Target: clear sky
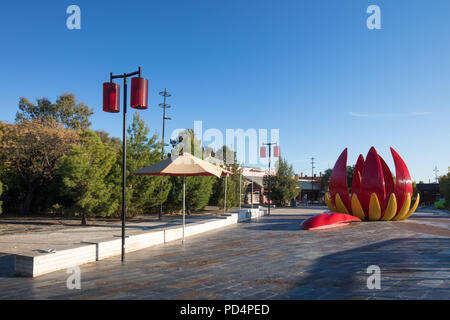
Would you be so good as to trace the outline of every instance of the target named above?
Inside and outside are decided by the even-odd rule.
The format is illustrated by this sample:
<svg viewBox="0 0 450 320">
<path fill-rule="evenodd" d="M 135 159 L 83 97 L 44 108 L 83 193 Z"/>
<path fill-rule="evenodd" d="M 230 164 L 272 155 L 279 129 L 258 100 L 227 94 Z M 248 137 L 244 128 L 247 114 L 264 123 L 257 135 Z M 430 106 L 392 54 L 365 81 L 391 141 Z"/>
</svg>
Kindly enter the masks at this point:
<svg viewBox="0 0 450 320">
<path fill-rule="evenodd" d="M 93 128 L 107 131 L 113 136 L 121 137 L 121 115 L 102 113 L 102 82 L 109 81 L 109 72 L 120 73 L 134 71 L 140 64 L 144 77 L 149 78 L 149 104 L 153 107 L 140 113 L 153 131 L 161 132 L 160 91 L 166 87 L 173 95 L 168 102 L 174 106 L 167 114 L 174 119 L 168 122 L 166 134 L 177 128 L 192 128 L 194 120 L 203 120 L 203 129 L 216 128 L 224 132 L 228 128 L 278 129 L 282 155 L 292 163 L 297 173 L 301 171 L 311 174 L 310 157 L 315 156 L 317 172 L 332 166 L 345 146 L 349 148 L 349 164 L 354 164 L 360 152 L 366 155 L 372 144 L 394 169 L 388 146 L 393 146 L 405 160 L 415 181 L 433 179 L 435 165 L 443 175 L 450 164 L 450 2 L 446 0 L 365 1 L 237 0 L 220 1 L 212 0 L 76 1 L 2 1 L 0 8 L 1 55 L 0 100 L 1 120 L 13 122 L 20 96 L 30 98 L 47 97 L 53 100 L 62 92 L 73 92 L 78 99 L 94 108 Z M 66 7 L 76 3 L 81 9 L 81 30 L 68 30 L 66 26 Z M 366 27 L 367 7 L 373 3 L 381 8 L 381 30 L 370 30 Z"/>
</svg>

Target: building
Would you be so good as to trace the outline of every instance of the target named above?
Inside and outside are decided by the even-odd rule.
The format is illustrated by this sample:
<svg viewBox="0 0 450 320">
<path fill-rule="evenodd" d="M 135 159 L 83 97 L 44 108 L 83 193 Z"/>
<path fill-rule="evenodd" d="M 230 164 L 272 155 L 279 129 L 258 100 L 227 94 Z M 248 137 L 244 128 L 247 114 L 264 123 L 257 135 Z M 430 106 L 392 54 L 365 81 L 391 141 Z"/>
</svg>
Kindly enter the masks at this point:
<svg viewBox="0 0 450 320">
<path fill-rule="evenodd" d="M 308 177 L 307 175 L 303 176 L 303 172 L 298 179 L 298 183 L 299 193 L 296 200 L 301 203 L 318 204 L 322 204 L 324 201 L 324 195 L 326 191 L 322 189 L 322 174 L 320 173 L 318 177 L 315 174 L 314 177 Z"/>
<path fill-rule="evenodd" d="M 420 183 L 415 185 L 420 195 L 420 200 L 419 200 L 421 205 L 433 205 L 435 201 L 439 201 L 440 197 L 439 184 L 437 183 Z"/>
<path fill-rule="evenodd" d="M 268 198 L 265 194 L 264 183 L 264 176 L 269 175 L 269 169 L 264 169 L 248 167 L 240 167 L 243 169 L 242 174 L 245 179 L 246 183 L 245 194 L 244 199 L 244 203 L 249 205 L 253 204 L 257 205 L 265 203 L 268 203 Z M 275 170 L 271 170 L 273 176 L 276 174 Z"/>
</svg>

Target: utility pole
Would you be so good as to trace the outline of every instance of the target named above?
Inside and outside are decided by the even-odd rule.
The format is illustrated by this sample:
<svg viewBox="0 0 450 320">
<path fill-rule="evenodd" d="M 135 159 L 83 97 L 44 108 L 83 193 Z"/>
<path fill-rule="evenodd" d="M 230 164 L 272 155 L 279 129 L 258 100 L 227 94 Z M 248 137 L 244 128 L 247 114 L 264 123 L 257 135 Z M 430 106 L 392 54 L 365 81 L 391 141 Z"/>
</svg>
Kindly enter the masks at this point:
<svg viewBox="0 0 450 320">
<path fill-rule="evenodd" d="M 435 174 L 435 182 L 438 183 L 438 173 L 439 171 L 436 165 L 435 168 L 433 170 Z"/>
<path fill-rule="evenodd" d="M 269 175 L 268 192 L 268 216 L 270 216 L 271 198 L 271 149 L 272 145 L 277 145 L 277 142 L 272 142 L 268 143 L 263 143 L 264 146 L 268 146 L 269 152 Z"/>
<path fill-rule="evenodd" d="M 164 97 L 163 103 L 158 104 L 163 110 L 163 114 L 162 121 L 163 119 L 162 136 L 162 147 L 161 154 L 162 160 L 164 159 L 165 151 L 165 120 L 171 120 L 171 118 L 170 117 L 166 117 L 166 108 L 171 108 L 171 105 L 167 104 L 166 102 L 166 98 L 171 96 L 171 95 L 166 89 L 158 94 Z M 161 220 L 162 219 L 163 207 L 162 203 L 161 201 L 159 216 L 159 220 Z M 162 192 L 162 179 L 161 181 L 161 194 Z"/>
</svg>

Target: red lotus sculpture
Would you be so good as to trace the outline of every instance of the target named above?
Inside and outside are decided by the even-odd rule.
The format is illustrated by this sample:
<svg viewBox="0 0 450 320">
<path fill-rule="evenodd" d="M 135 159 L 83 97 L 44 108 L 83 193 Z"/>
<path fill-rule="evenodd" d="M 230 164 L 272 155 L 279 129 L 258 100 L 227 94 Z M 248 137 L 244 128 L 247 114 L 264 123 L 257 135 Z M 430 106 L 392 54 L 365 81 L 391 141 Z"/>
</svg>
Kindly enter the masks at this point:
<svg viewBox="0 0 450 320">
<path fill-rule="evenodd" d="M 304 221 L 303 221 L 301 225 L 303 229 L 310 230 L 314 230 L 325 229 L 343 226 L 347 225 L 353 222 L 361 222 L 360 218 L 346 214 L 340 213 L 327 212 L 314 216 Z"/>
<path fill-rule="evenodd" d="M 365 160 L 362 155 L 360 155 L 355 166 L 353 174 L 353 178 L 350 196 L 347 184 L 347 147 L 339 157 L 333 169 L 330 181 L 329 188 L 330 194 L 325 194 L 325 201 L 330 211 L 350 214 L 363 220 L 380 220 L 384 221 L 395 220 L 403 220 L 409 217 L 417 208 L 420 199 L 419 194 L 411 208 L 411 201 L 413 193 L 413 188 L 411 178 L 407 167 L 403 160 L 393 148 L 390 148 L 394 160 L 396 171 L 395 182 L 393 176 L 389 168 L 383 159 L 377 153 L 373 146 L 369 151 Z"/>
</svg>

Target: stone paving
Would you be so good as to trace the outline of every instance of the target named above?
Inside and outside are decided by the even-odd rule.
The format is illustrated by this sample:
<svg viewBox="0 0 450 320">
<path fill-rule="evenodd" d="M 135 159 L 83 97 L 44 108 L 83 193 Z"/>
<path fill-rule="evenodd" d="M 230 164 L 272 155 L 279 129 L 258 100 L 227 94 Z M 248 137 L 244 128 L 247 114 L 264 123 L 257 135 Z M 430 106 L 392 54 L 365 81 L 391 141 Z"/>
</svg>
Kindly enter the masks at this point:
<svg viewBox="0 0 450 320">
<path fill-rule="evenodd" d="M 178 241 L 128 254 L 124 264 L 116 257 L 81 266 L 81 289 L 68 290 L 66 286 L 67 272 L 60 271 L 32 279 L 12 277 L 11 261 L 10 256 L 0 257 L 0 299 L 450 299 L 450 216 L 446 214 L 419 212 L 407 221 L 395 222 L 363 222 L 339 228 L 316 231 L 301 230 L 299 226 L 302 220 L 322 211 L 315 209 L 273 209 L 272 215 L 188 238 L 184 246 Z M 371 265 L 379 265 L 381 272 L 381 289 L 368 290 L 367 285 L 367 268 Z"/>
<path fill-rule="evenodd" d="M 121 224 L 116 222 L 115 224 L 110 224 L 104 225 L 68 227 L 60 229 L 43 230 L 34 232 L 26 232 L 0 235 L 0 254 L 21 254 L 32 255 L 49 249 L 62 250 L 80 246 L 84 242 L 104 241 L 121 238 Z M 126 234 L 127 236 L 145 233 L 153 230 L 170 229 L 182 225 L 182 216 L 176 217 L 166 217 L 162 220 L 148 220 L 127 222 L 126 227 Z M 214 215 L 194 216 L 190 215 L 186 217 L 186 225 L 189 224 L 218 219 L 223 219 L 223 217 Z"/>
</svg>

